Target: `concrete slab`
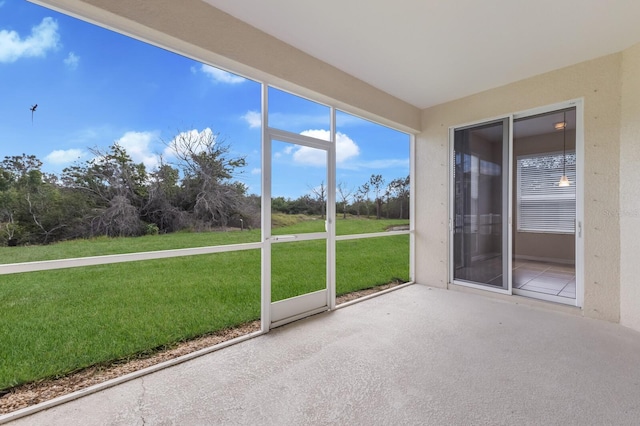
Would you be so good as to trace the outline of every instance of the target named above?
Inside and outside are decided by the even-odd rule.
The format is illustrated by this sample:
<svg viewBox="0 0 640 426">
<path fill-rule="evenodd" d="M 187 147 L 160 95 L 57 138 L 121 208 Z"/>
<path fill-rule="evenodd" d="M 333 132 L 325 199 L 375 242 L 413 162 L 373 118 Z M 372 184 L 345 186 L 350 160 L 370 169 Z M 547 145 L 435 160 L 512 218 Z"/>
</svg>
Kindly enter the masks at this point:
<svg viewBox="0 0 640 426">
<path fill-rule="evenodd" d="M 640 417 L 640 333 L 612 324 L 487 297 L 414 285 L 349 307 L 294 323 L 256 338 L 188 362 L 16 421 L 12 425 L 211 425 L 394 424 L 509 424 L 532 425 L 638 424 Z"/>
</svg>

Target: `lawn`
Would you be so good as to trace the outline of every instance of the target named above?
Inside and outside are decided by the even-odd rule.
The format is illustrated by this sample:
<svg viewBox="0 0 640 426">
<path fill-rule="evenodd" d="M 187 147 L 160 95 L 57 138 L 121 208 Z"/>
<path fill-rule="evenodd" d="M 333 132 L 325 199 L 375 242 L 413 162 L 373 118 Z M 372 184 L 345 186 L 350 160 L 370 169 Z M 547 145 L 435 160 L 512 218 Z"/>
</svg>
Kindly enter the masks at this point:
<svg viewBox="0 0 640 426">
<path fill-rule="evenodd" d="M 261 238 L 260 229 L 229 232 L 182 232 L 160 235 L 154 235 L 132 238 L 108 238 L 104 237 L 76 240 L 41 246 L 11 247 L 0 247 L 0 264 L 4 264 L 59 259 L 164 250 L 259 242 Z M 324 232 L 324 221 L 317 217 L 308 217 L 274 214 L 273 222 L 274 226 L 272 233 L 278 235 L 297 233 Z M 389 219 L 365 219 L 349 218 L 345 220 L 340 218 L 336 224 L 337 235 L 359 234 L 385 231 L 389 227 L 403 224 L 407 224 L 407 220 Z"/>
<path fill-rule="evenodd" d="M 260 249 L 243 251 L 8 275 L 0 276 L 0 322 L 3 331 L 0 335 L 0 390 L 23 383 L 63 374 L 92 365 L 133 356 L 197 336 L 258 319 L 260 315 Z M 409 277 L 409 235 L 396 236 L 337 242 L 337 293 L 341 294 L 397 280 L 407 281 Z M 254 239 L 254 231 L 237 232 L 185 233 L 124 239 L 99 239 L 87 241 L 75 241 L 40 247 L 0 248 L 3 263 L 24 261 L 35 258 L 46 259 L 83 255 L 145 251 L 171 248 L 238 243 Z M 278 300 L 324 287 L 325 259 L 325 241 L 305 241 L 274 245 L 272 264 L 272 300 Z M 379 232 L 399 221 L 345 220 L 342 233 Z M 313 230 L 319 221 L 306 221 L 277 229 L 283 234 Z"/>
</svg>

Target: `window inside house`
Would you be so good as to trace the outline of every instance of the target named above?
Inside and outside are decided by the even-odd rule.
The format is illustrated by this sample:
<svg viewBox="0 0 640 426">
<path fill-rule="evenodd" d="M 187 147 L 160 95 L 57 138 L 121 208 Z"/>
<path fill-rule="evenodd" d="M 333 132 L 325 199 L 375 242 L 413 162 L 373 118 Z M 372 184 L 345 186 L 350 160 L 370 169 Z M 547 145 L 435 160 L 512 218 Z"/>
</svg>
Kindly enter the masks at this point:
<svg viewBox="0 0 640 426">
<path fill-rule="evenodd" d="M 574 233 L 575 228 L 576 202 L 576 156 L 575 151 L 567 151 L 565 156 L 562 152 L 544 153 L 518 156 L 516 160 L 517 176 L 517 215 L 518 231 L 527 232 L 568 233 Z M 565 172 L 571 185 L 562 187 L 557 184 Z"/>
</svg>

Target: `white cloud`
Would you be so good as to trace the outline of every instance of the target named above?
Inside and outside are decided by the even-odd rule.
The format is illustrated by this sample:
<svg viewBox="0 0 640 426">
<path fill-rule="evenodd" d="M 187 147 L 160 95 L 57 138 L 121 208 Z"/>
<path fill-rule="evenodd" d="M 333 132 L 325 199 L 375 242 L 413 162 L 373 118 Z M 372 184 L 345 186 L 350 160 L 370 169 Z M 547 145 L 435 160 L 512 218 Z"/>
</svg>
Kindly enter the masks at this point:
<svg viewBox="0 0 640 426">
<path fill-rule="evenodd" d="M 256 111 L 249 111 L 244 115 L 241 117 L 248 123 L 250 128 L 257 128 L 261 127 L 261 113 Z"/>
<path fill-rule="evenodd" d="M 215 83 L 235 84 L 239 84 L 247 81 L 242 77 L 202 63 L 201 67 L 201 71 L 205 74 Z"/>
<path fill-rule="evenodd" d="M 124 148 L 135 163 L 143 163 L 148 170 L 154 169 L 159 163 L 159 157 L 151 151 L 151 144 L 158 139 L 158 132 L 143 132 L 129 131 L 116 141 L 117 144 Z"/>
<path fill-rule="evenodd" d="M 59 47 L 59 43 L 58 24 L 52 17 L 45 17 L 39 25 L 32 27 L 30 35 L 23 39 L 20 36 L 16 31 L 0 30 L 0 63 L 12 63 L 23 57 L 44 57 L 49 50 L 53 50 Z"/>
<path fill-rule="evenodd" d="M 79 149 L 70 149 L 66 150 L 55 150 L 48 154 L 45 158 L 46 161 L 53 164 L 58 165 L 68 164 L 85 156 L 86 154 L 83 150 Z"/>
<path fill-rule="evenodd" d="M 316 166 L 323 167 L 327 165 L 327 159 L 325 151 L 313 148 L 303 146 L 296 150 L 293 155 L 293 160 L 297 163 L 304 165 Z"/>
<path fill-rule="evenodd" d="M 79 64 L 80 58 L 73 52 L 69 52 L 69 53 L 63 62 L 70 70 L 76 70 Z"/>
<path fill-rule="evenodd" d="M 253 175 L 257 175 L 261 174 L 261 168 L 255 168 L 253 169 L 252 169 L 250 173 Z"/>
<path fill-rule="evenodd" d="M 350 138 L 347 135 L 337 131 L 336 136 L 336 160 L 338 164 L 346 162 L 346 161 L 356 157 L 360 154 L 360 150 L 357 144 Z"/>
<path fill-rule="evenodd" d="M 179 153 L 185 153 L 191 151 L 198 153 L 203 151 L 211 142 L 215 143 L 217 136 L 210 128 L 206 128 L 201 131 L 194 129 L 185 132 L 181 132 L 172 139 L 164 151 L 164 157 L 175 157 L 176 152 Z"/>
<path fill-rule="evenodd" d="M 336 160 L 338 164 L 343 163 L 358 156 L 360 152 L 358 145 L 350 138 L 341 132 L 336 132 Z M 326 155 L 324 151 L 318 149 L 302 146 L 293 152 L 293 160 L 300 164 L 315 166 L 326 166 Z M 319 139 L 326 140 L 330 140 L 330 132 L 327 130 L 308 130 L 301 133 L 303 135 L 313 137 Z M 290 153 L 290 151 L 285 153 Z"/>
</svg>

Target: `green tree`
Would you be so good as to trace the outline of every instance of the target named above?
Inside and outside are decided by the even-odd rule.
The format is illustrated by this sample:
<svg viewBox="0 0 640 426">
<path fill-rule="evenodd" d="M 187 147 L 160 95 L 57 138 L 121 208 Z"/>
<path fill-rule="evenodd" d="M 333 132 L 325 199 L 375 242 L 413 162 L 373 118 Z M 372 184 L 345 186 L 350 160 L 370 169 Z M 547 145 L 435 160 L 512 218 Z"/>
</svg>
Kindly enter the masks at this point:
<svg viewBox="0 0 640 426">
<path fill-rule="evenodd" d="M 389 189 L 398 202 L 399 206 L 399 213 L 398 218 L 404 218 L 404 207 L 405 203 L 408 204 L 408 202 L 410 191 L 410 176 L 406 176 L 406 178 L 397 178 L 391 181 L 389 185 Z"/>
<path fill-rule="evenodd" d="M 5 157 L 1 164 L 0 175 L 0 231 L 3 239 L 7 244 L 28 243 L 38 243 L 45 244 L 50 242 L 68 238 L 73 234 L 73 227 L 81 213 L 71 194 L 61 188 L 55 175 L 44 174 L 41 170 L 42 162 L 32 155 L 23 154 L 19 156 Z"/>
<path fill-rule="evenodd" d="M 148 196 L 147 201 L 142 210 L 145 221 L 155 224 L 161 232 L 174 232 L 188 226 L 188 215 L 178 205 L 178 201 L 181 190 L 179 184 L 179 170 L 167 164 L 161 163 L 159 167 L 149 175 L 150 179 L 148 186 Z"/>
<path fill-rule="evenodd" d="M 383 175 L 377 174 L 379 175 L 372 174 L 370 178 L 369 183 L 372 187 L 375 195 L 376 213 L 376 218 L 379 219 L 381 218 L 381 210 L 383 201 L 381 192 L 384 185 L 385 181 L 382 176 Z"/>
<path fill-rule="evenodd" d="M 367 219 L 369 216 L 369 200 L 370 186 L 368 182 L 363 183 L 358 189 L 356 193 L 356 198 L 358 202 L 358 217 L 359 215 L 359 208 L 360 204 L 364 203 L 366 209 Z"/>
</svg>

